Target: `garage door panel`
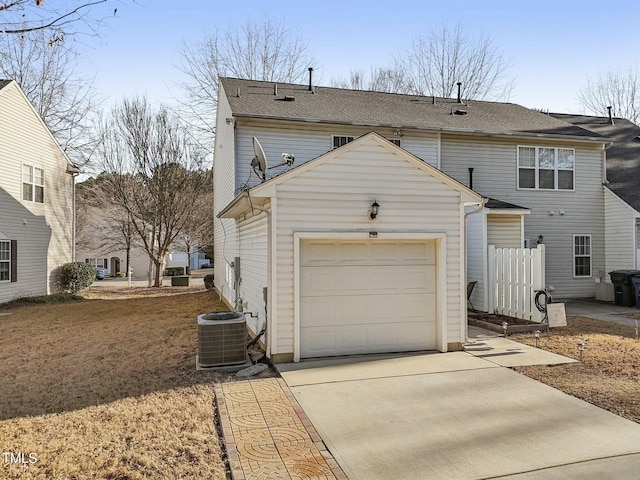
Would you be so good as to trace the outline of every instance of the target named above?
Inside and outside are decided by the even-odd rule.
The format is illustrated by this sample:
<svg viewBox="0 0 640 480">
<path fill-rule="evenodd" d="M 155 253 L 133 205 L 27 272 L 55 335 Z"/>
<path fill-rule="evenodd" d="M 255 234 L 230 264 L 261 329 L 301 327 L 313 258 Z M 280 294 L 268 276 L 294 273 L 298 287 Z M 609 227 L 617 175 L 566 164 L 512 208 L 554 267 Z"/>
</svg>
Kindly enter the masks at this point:
<svg viewBox="0 0 640 480">
<path fill-rule="evenodd" d="M 300 285 L 302 296 L 349 295 L 360 292 L 365 292 L 374 295 L 397 292 L 403 292 L 408 293 L 425 291 L 429 293 L 435 292 L 435 281 L 436 265 L 422 265 L 420 266 L 402 266 L 398 267 L 390 266 L 308 267 L 301 267 Z"/>
<path fill-rule="evenodd" d="M 301 345 L 306 357 L 314 357 L 349 354 L 381 353 L 398 351 L 398 344 L 403 345 L 403 351 L 435 349 L 436 345 L 432 332 L 435 327 L 435 322 L 402 322 L 395 325 L 383 324 L 373 325 L 366 329 L 356 326 L 346 326 L 338 330 L 327 327 L 310 327 L 308 335 L 301 338 Z"/>
<path fill-rule="evenodd" d="M 373 353 L 418 350 L 436 348 L 437 289 L 436 242 L 432 240 L 345 239 L 341 240 L 314 239 L 302 241 L 300 251 L 300 332 L 301 357 Z"/>
<path fill-rule="evenodd" d="M 340 327 L 346 325 L 360 325 L 389 323 L 394 324 L 404 321 L 424 321 L 435 317 L 436 309 L 436 299 L 435 294 L 421 294 L 417 295 L 406 294 L 390 296 L 380 296 L 373 298 L 364 295 L 346 296 L 332 299 L 323 297 L 309 297 L 301 300 L 301 327 L 323 326 Z"/>
</svg>

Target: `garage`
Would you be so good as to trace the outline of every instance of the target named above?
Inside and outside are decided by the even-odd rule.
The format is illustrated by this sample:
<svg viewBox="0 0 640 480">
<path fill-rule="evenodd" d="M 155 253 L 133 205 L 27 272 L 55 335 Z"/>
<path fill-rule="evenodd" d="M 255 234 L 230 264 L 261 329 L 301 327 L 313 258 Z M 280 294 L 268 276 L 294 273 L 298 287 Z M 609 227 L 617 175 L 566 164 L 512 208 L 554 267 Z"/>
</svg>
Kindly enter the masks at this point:
<svg viewBox="0 0 640 480">
<path fill-rule="evenodd" d="M 437 289 L 437 262 L 436 241 L 432 239 L 370 239 L 366 238 L 334 239 L 303 239 L 300 244 L 300 353 L 302 358 L 436 349 Z"/>
</svg>

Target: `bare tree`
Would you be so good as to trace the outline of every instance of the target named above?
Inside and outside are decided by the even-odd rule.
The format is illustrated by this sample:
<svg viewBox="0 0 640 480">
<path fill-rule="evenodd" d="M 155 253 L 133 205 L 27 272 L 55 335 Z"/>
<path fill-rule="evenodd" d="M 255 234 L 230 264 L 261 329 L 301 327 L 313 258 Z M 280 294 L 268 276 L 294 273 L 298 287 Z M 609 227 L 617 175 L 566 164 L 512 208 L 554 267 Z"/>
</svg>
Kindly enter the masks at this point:
<svg viewBox="0 0 640 480">
<path fill-rule="evenodd" d="M 595 78 L 589 78 L 585 86 L 578 95 L 579 100 L 586 111 L 602 116 L 608 116 L 608 107 L 611 106 L 615 116 L 625 118 L 637 124 L 640 119 L 640 82 L 638 66 L 624 69 L 621 68 L 602 74 Z"/>
<path fill-rule="evenodd" d="M 111 191 L 111 181 L 105 177 L 108 175 L 103 173 L 94 178 L 90 178 L 76 185 L 76 248 L 81 251 L 110 253 L 125 251 L 125 272 L 129 272 L 131 257 L 131 250 L 139 245 L 131 217 L 123 207 L 113 202 L 113 195 Z"/>
<path fill-rule="evenodd" d="M 187 255 L 187 275 L 191 274 L 191 257 L 193 253 L 199 252 L 203 252 L 212 245 L 213 239 L 213 219 L 210 213 L 212 208 L 213 198 L 213 187 L 212 170 L 208 171 L 198 171 L 190 173 L 193 175 L 202 175 L 206 186 L 195 201 L 194 206 L 193 213 L 185 224 L 182 231 L 174 243 L 174 247 Z"/>
<path fill-rule="evenodd" d="M 432 32 L 426 37 L 419 36 L 412 43 L 411 47 L 407 53 L 399 56 L 393 71 L 403 74 L 404 91 L 412 94 L 451 97 L 457 94 L 457 82 L 462 82 L 462 97 L 479 100 L 500 100 L 507 99 L 513 87 L 513 81 L 506 76 L 510 65 L 492 39 L 486 33 L 475 37 L 466 33 L 460 24 L 452 28 L 445 26 Z"/>
<path fill-rule="evenodd" d="M 181 49 L 182 62 L 178 67 L 186 76 L 186 81 L 181 84 L 186 94 L 187 99 L 184 104 L 186 115 L 192 124 L 205 134 L 203 142 L 212 145 L 211 138 L 214 133 L 218 91 L 218 79 L 221 75 L 249 79 L 286 82 L 290 83 L 299 81 L 305 76 L 308 67 L 313 66 L 313 60 L 307 53 L 307 45 L 281 21 L 272 21 L 267 19 L 260 22 L 249 22 L 242 26 L 205 35 L 200 42 L 193 44 L 184 44 Z"/>
<path fill-rule="evenodd" d="M 51 45 L 48 41 L 48 32 L 41 30 L 18 35 L 0 36 L 0 76 L 15 80 L 20 86 L 29 100 L 73 162 L 79 166 L 83 166 L 89 157 L 91 151 L 95 146 L 95 137 L 92 133 L 90 117 L 99 102 L 93 88 L 93 81 L 77 73 L 76 66 L 77 54 L 68 42 L 56 42 Z"/>
<path fill-rule="evenodd" d="M 372 67 L 368 75 L 362 70 L 351 70 L 348 80 L 340 79 L 335 79 L 331 80 L 331 86 L 358 90 L 366 90 L 393 93 L 407 93 L 406 87 L 407 83 L 403 70 L 397 70 L 393 67 Z"/>
<path fill-rule="evenodd" d="M 54 42 L 62 41 L 67 33 L 77 28 L 77 24 L 82 23 L 94 33 L 99 21 L 89 16 L 91 9 L 99 4 L 105 3 L 109 0 L 77 1 L 70 0 L 49 2 L 45 4 L 45 0 L 0 0 L 0 34 L 8 34 L 12 35 L 45 30 L 52 33 L 49 41 Z M 56 5 L 51 8 L 50 3 Z"/>
<path fill-rule="evenodd" d="M 203 151 L 192 139 L 176 118 L 171 115 L 165 107 L 151 108 L 145 99 L 125 100 L 113 109 L 111 121 L 102 126 L 103 141 L 99 150 L 104 169 L 111 184 L 113 201 L 123 208 L 131 220 L 131 224 L 141 243 L 154 265 L 153 286 L 161 286 L 165 258 L 172 244 L 185 228 L 198 207 L 197 200 L 210 188 L 205 176 L 192 173 L 202 169 L 205 155 Z"/>
</svg>

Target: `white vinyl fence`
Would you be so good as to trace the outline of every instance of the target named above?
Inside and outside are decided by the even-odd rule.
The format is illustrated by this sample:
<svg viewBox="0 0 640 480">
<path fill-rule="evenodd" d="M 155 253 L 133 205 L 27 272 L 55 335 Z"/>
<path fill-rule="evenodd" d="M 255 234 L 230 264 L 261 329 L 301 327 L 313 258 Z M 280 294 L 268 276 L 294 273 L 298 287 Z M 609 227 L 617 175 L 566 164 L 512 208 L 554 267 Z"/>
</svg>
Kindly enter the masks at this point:
<svg viewBox="0 0 640 480">
<path fill-rule="evenodd" d="M 536 309 L 535 302 L 535 292 L 544 288 L 545 282 L 545 258 L 544 245 L 540 244 L 536 249 L 520 248 L 497 248 L 493 245 L 488 246 L 488 261 L 489 273 L 488 284 L 489 312 L 505 315 L 538 322 L 543 321 L 543 314 Z"/>
</svg>

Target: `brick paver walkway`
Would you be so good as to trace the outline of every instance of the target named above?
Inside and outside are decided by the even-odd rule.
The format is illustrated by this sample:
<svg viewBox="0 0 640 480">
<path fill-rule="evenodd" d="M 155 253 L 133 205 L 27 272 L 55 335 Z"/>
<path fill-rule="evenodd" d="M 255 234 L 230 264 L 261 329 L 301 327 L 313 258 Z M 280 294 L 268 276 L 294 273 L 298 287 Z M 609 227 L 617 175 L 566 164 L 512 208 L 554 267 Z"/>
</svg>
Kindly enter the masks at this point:
<svg viewBox="0 0 640 480">
<path fill-rule="evenodd" d="M 234 480 L 272 479 L 343 480 L 348 479 L 326 448 L 318 434 L 282 379 L 271 378 L 216 385 L 215 390 L 224 439 Z"/>
</svg>

